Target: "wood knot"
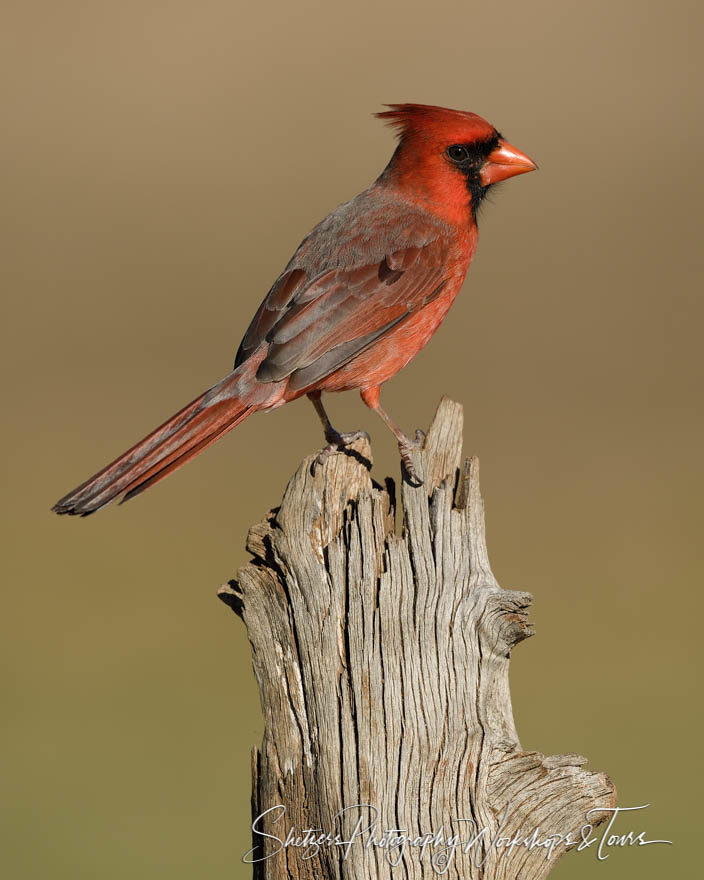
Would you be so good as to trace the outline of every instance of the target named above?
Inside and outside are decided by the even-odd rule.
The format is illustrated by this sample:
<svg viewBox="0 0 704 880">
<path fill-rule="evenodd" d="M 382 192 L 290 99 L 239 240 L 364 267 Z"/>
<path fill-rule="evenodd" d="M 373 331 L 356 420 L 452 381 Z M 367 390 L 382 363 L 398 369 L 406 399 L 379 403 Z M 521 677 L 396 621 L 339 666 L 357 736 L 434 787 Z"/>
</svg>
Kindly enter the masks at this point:
<svg viewBox="0 0 704 880">
<path fill-rule="evenodd" d="M 503 590 L 492 595 L 488 601 L 489 625 L 495 641 L 497 651 L 507 656 L 517 644 L 535 634 L 535 630 L 528 618 L 528 611 L 532 602 L 532 597 L 530 593 L 519 591 Z"/>
</svg>

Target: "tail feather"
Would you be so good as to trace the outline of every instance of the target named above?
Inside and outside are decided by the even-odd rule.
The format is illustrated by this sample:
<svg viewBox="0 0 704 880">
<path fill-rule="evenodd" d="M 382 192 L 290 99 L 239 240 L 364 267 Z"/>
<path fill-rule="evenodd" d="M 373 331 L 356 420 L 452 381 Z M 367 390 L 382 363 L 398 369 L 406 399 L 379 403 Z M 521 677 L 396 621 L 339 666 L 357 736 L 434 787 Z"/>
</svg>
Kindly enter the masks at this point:
<svg viewBox="0 0 704 880">
<path fill-rule="evenodd" d="M 255 410 L 248 405 L 235 420 L 227 423 L 220 429 L 215 431 L 201 440 L 167 464 L 160 463 L 156 465 L 146 474 L 128 487 L 120 503 L 124 503 L 152 486 L 180 467 L 216 441 L 226 433 L 237 425 Z"/>
<path fill-rule="evenodd" d="M 57 502 L 52 509 L 55 513 L 86 516 L 96 511 L 119 496 L 124 495 L 123 501 L 135 496 L 181 466 L 245 419 L 258 406 L 247 399 L 248 394 L 239 392 L 237 370 L 197 398 L 96 474 Z"/>
</svg>

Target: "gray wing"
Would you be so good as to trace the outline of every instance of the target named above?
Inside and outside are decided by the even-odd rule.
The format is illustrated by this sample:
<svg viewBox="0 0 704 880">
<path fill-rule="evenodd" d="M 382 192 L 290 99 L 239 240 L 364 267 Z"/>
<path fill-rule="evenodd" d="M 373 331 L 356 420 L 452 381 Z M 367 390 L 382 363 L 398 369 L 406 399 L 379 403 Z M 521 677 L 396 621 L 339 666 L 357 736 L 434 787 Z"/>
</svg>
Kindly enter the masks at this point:
<svg viewBox="0 0 704 880">
<path fill-rule="evenodd" d="M 257 378 L 263 382 L 274 382 L 289 378 L 290 390 L 300 390 L 339 369 L 390 329 L 417 312 L 439 295 L 447 280 L 448 245 L 444 237 L 438 236 L 421 244 L 402 247 L 364 264 L 348 268 L 339 267 L 325 271 L 313 278 L 301 267 L 290 268 L 277 280 L 257 312 L 241 344 L 236 361 L 236 367 L 264 342 L 269 344 L 268 352 L 258 369 Z"/>
</svg>

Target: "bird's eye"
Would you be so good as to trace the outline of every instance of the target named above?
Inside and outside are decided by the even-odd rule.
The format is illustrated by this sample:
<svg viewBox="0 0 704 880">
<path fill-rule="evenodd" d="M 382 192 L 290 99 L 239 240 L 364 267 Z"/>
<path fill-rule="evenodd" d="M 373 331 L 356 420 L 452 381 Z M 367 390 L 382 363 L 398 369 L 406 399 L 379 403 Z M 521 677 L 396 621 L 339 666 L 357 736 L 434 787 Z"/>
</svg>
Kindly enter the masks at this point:
<svg viewBox="0 0 704 880">
<path fill-rule="evenodd" d="M 448 147 L 446 151 L 447 155 L 453 162 L 460 163 L 469 158 L 469 152 L 465 146 L 459 144 L 455 144 Z"/>
</svg>

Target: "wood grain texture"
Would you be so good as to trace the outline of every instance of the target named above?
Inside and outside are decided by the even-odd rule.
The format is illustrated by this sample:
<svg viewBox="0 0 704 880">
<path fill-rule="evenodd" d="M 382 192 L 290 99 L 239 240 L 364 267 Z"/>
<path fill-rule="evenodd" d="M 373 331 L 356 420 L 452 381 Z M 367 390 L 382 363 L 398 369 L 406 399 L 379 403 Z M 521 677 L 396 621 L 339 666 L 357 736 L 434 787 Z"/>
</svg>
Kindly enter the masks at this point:
<svg viewBox="0 0 704 880">
<path fill-rule="evenodd" d="M 615 806 L 615 790 L 607 776 L 583 769 L 585 759 L 573 754 L 551 757 L 522 751 L 513 721 L 507 666 L 513 646 L 534 633 L 527 619 L 530 594 L 501 589 L 492 573 L 487 553 L 477 459 L 462 462 L 462 407 L 444 398 L 414 463 L 425 485 L 401 484 L 403 526 L 397 534 L 393 483 L 381 488 L 369 477 L 370 448 L 363 440 L 348 454 L 331 455 L 312 475 L 312 457 L 304 461 L 288 484 L 280 507 L 250 531 L 247 547 L 254 557 L 219 594 L 246 622 L 266 727 L 261 748 L 253 751 L 253 819 L 266 812 L 253 836 L 254 877 L 272 880 L 462 877 L 530 880 L 545 877 L 565 848 L 558 845 L 548 860 L 545 848 L 499 847 L 492 838 L 539 830 L 539 838 L 571 832 L 577 841 L 587 812 Z M 487 829 L 471 849 L 435 845 L 382 846 L 386 829 L 401 829 L 409 839 L 439 834 L 465 841 Z M 312 828 L 352 844 L 282 847 L 279 842 L 292 827 L 299 838 Z M 589 818 L 593 826 L 606 816 L 598 811 Z"/>
</svg>

